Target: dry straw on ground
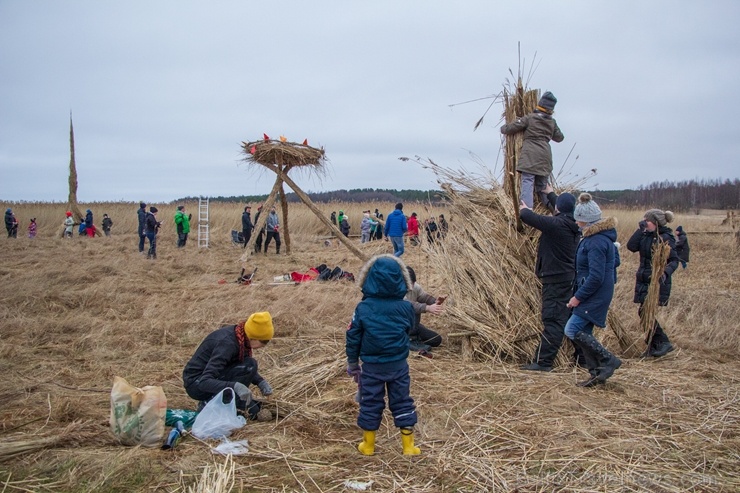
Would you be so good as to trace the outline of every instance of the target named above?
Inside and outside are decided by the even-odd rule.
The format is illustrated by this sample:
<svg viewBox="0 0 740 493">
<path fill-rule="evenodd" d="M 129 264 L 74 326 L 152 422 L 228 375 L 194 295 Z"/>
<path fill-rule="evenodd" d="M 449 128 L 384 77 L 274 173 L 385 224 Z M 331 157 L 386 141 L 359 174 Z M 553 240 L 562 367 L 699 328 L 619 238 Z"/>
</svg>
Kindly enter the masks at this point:
<svg viewBox="0 0 740 493">
<path fill-rule="evenodd" d="M 602 389 L 577 388 L 578 372 L 565 366 L 550 374 L 522 372 L 515 364 L 491 359 L 462 362 L 458 344 L 448 338 L 432 359 L 410 356 L 412 391 L 420 417 L 416 433 L 423 455 L 411 460 L 401 455 L 400 437 L 388 413 L 380 427 L 376 457 L 359 456 L 354 383 L 345 374 L 343 351 L 345 330 L 361 294 L 354 284 L 334 283 L 270 286 L 273 276 L 325 263 L 358 273 L 361 262 L 339 245 L 323 246 L 324 225 L 303 205 L 290 206 L 297 225 L 293 255 L 249 255 L 248 267 L 260 267 L 253 286 L 236 285 L 243 250 L 230 243 L 229 230 L 238 224 L 243 204 L 212 204 L 211 248 L 199 251 L 194 244 L 177 250 L 172 224 L 163 228 L 157 261 L 148 261 L 136 252 L 136 204 L 85 204 L 97 213 L 108 212 L 115 222 L 112 238 L 57 238 L 63 204 L 11 204 L 20 217 L 39 217 L 39 237 L 4 240 L 0 255 L 0 371 L 0 441 L 10 444 L 56 436 L 73 438 L 17 454 L 0 463 L 0 482 L 7 491 L 146 491 L 181 492 L 201 486 L 204 468 L 225 467 L 226 458 L 213 455 L 206 444 L 186 436 L 172 452 L 117 446 L 108 429 L 109 396 L 113 375 L 125 376 L 133 385 L 163 385 L 170 408 L 194 408 L 182 387 L 181 370 L 203 337 L 223 323 L 232 323 L 257 310 L 270 309 L 277 329 L 275 341 L 255 353 L 261 372 L 276 389 L 267 405 L 278 414 L 272 422 L 250 422 L 231 439 L 249 439 L 249 455 L 233 458 L 233 491 L 288 492 L 346 492 L 345 480 L 373 481 L 372 491 L 469 493 L 487 491 L 545 492 L 736 491 L 740 488 L 739 337 L 736 331 L 740 302 L 733 266 L 739 261 L 731 236 L 698 234 L 719 229 L 722 216 L 677 216 L 692 237 L 692 264 L 674 275 L 671 305 L 661 308 L 660 319 L 678 349 L 659 361 L 624 358 L 624 364 Z M 424 323 L 445 335 L 459 330 L 462 295 L 439 252 L 425 243 L 420 247 L 408 247 L 403 259 L 416 270 L 420 282 L 431 294 L 450 294 L 448 313 L 439 317 L 424 315 Z M 465 231 L 463 214 L 452 206 L 442 209 L 407 203 L 406 207 L 451 218 L 452 230 L 439 248 L 467 253 L 473 242 L 495 257 L 489 243 L 507 238 Z M 623 252 L 614 306 L 631 336 L 640 338 L 637 308 L 631 301 L 638 256 Z M 518 324 L 515 313 L 537 284 L 519 284 L 503 266 L 495 265 L 491 274 L 509 295 L 511 313 L 498 314 Z M 389 213 L 394 204 L 334 204 L 321 206 L 327 215 L 340 207 L 358 219 L 368 206 Z M 604 211 L 619 218 L 619 238 L 628 238 L 643 212 Z M 369 255 L 391 250 L 385 241 L 357 246 Z M 176 204 L 161 206 L 163 219 L 174 215 Z M 489 355 L 496 352 L 481 338 L 480 350 Z M 473 195 L 463 212 L 484 197 Z M 607 346 L 617 347 L 607 331 Z"/>
</svg>

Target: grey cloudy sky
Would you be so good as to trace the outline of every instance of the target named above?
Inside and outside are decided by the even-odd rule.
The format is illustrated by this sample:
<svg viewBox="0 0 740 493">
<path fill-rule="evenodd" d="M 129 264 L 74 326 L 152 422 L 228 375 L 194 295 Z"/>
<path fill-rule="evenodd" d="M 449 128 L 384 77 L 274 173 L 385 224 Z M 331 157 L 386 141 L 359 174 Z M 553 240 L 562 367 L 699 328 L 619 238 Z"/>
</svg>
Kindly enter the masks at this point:
<svg viewBox="0 0 740 493">
<path fill-rule="evenodd" d="M 595 167 L 599 173 L 589 184 L 604 189 L 631 188 L 654 181 L 739 177 L 740 121 L 736 116 L 740 70 L 740 1 L 490 1 L 242 1 L 52 1 L 0 0 L 0 200 L 67 200 L 69 113 L 73 114 L 80 201 L 168 201 L 187 195 L 268 194 L 275 177 L 252 172 L 241 161 L 240 142 L 268 135 L 325 147 L 330 162 L 326 178 L 293 177 L 306 192 L 347 188 L 437 188 L 434 175 L 415 164 L 399 162 L 398 157 L 419 155 L 449 167 L 475 170 L 478 160 L 494 171 L 500 160 L 499 103 L 476 132 L 472 127 L 489 105 L 490 99 L 451 107 L 455 103 L 497 94 L 518 65 L 517 42 L 528 70 L 536 52 L 536 68 L 529 86 L 551 91 L 559 98 L 555 116 L 567 140 L 552 146 L 557 169 L 574 146 L 574 173 L 582 175 Z"/>
</svg>

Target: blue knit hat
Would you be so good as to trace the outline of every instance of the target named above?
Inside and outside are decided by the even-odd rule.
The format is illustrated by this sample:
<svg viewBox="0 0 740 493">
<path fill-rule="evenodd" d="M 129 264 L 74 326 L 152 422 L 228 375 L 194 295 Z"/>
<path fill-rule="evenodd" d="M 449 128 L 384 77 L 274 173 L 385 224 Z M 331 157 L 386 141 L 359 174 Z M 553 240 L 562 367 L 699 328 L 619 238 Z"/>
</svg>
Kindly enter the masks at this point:
<svg viewBox="0 0 740 493">
<path fill-rule="evenodd" d="M 557 197 L 556 206 L 557 210 L 561 213 L 573 213 L 576 203 L 576 199 L 574 195 L 566 192 Z"/>
<path fill-rule="evenodd" d="M 556 103 L 557 103 L 557 99 L 551 92 L 547 91 L 541 97 L 538 103 L 538 106 L 545 110 L 549 113 L 553 113 Z"/>
</svg>

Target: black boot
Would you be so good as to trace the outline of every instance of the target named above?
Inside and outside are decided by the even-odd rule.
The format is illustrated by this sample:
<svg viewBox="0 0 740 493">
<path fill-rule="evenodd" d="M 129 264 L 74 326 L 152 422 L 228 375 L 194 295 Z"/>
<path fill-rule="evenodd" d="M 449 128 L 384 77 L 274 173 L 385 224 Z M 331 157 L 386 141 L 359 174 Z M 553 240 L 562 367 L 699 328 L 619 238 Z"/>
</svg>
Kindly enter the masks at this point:
<svg viewBox="0 0 740 493">
<path fill-rule="evenodd" d="M 590 387 L 604 383 L 603 381 L 598 379 L 598 369 L 597 371 L 598 364 L 591 350 L 576 339 L 571 341 L 576 349 L 577 359 L 577 365 L 588 370 L 590 376 L 587 380 L 577 383 L 578 386 L 583 387 Z"/>
<path fill-rule="evenodd" d="M 579 331 L 574 338 L 580 345 L 587 357 L 591 357 L 599 364 L 596 368 L 597 372 L 596 380 L 604 382 L 613 375 L 614 371 L 621 366 L 621 360 L 604 348 L 593 335 L 583 331 Z"/>
<path fill-rule="evenodd" d="M 665 333 L 660 325 L 656 322 L 655 332 L 653 336 L 650 354 L 654 357 L 661 357 L 674 350 L 674 348 L 669 339 Z"/>
</svg>

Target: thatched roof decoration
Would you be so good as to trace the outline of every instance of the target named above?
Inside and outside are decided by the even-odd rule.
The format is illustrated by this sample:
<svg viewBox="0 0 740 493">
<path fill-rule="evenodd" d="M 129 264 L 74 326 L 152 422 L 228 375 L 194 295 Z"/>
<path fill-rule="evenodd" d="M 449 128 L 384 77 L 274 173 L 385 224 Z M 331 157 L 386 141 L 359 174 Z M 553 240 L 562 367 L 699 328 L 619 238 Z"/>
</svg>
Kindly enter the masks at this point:
<svg viewBox="0 0 740 493">
<path fill-rule="evenodd" d="M 242 149 L 245 156 L 244 160 L 249 163 L 255 163 L 270 166 L 276 164 L 287 165 L 292 167 L 297 166 L 311 166 L 319 168 L 323 167 L 326 161 L 324 147 L 316 148 L 309 145 L 305 141 L 301 144 L 292 142 L 277 140 L 263 140 L 248 142 L 242 142 Z"/>
</svg>

